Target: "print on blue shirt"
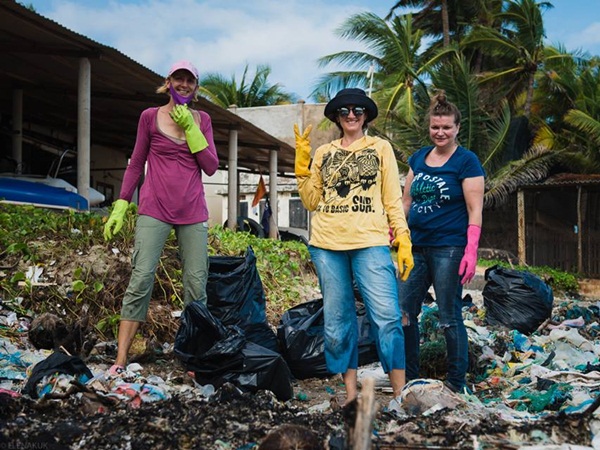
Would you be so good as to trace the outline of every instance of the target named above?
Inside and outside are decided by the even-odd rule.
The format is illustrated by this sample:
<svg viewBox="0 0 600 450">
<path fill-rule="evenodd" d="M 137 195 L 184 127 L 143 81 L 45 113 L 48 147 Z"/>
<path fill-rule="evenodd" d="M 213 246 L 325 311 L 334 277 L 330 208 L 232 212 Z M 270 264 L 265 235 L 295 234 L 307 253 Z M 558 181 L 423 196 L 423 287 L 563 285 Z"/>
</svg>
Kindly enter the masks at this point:
<svg viewBox="0 0 600 450">
<path fill-rule="evenodd" d="M 425 162 L 426 157 L 434 147 L 423 147 L 409 158 L 409 164 L 414 174 L 410 192 L 412 199 L 408 220 L 413 245 L 427 247 L 460 246 L 466 245 L 466 231 L 468 223 L 468 214 L 462 188 L 462 181 L 466 178 L 476 177 L 485 175 L 482 166 L 474 153 L 460 146 L 442 167 L 430 167 Z"/>
<path fill-rule="evenodd" d="M 411 195 L 414 201 L 413 208 L 417 208 L 419 213 L 427 214 L 435 209 L 440 208 L 443 203 L 450 200 L 449 188 L 443 178 L 436 176 L 432 176 L 421 172 L 415 175 L 411 188 Z"/>
</svg>

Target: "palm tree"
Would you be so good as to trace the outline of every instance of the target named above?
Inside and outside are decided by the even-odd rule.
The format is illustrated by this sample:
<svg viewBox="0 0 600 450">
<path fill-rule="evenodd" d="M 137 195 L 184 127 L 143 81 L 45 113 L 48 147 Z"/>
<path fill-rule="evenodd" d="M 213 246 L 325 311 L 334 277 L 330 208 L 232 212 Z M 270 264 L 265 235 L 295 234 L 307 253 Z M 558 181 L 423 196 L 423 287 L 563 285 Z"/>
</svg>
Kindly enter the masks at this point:
<svg viewBox="0 0 600 450">
<path fill-rule="evenodd" d="M 267 81 L 272 69 L 267 65 L 258 65 L 254 76 L 251 80 L 247 79 L 248 75 L 248 65 L 246 65 L 240 83 L 238 84 L 234 74 L 230 80 L 217 73 L 209 73 L 204 75 L 199 82 L 199 94 L 212 102 L 226 109 L 233 105 L 240 107 L 263 106 L 286 104 L 296 101 L 295 95 L 284 92 L 280 84 L 271 84 Z"/>
<path fill-rule="evenodd" d="M 461 145 L 474 151 L 478 156 L 486 172 L 486 191 L 484 199 L 486 207 L 503 203 L 520 184 L 534 182 L 546 176 L 557 159 L 551 150 L 542 145 L 527 150 L 512 160 L 507 160 L 506 155 L 512 142 L 511 136 L 518 121 L 512 117 L 507 100 L 501 101 L 496 108 L 484 108 L 486 92 L 482 90 L 476 74 L 464 55 L 456 50 L 451 58 L 447 58 L 431 72 L 431 90 L 444 89 L 450 101 L 457 105 L 462 114 L 461 127 L 458 139 Z M 386 136 L 400 155 L 401 164 L 420 146 L 429 144 L 428 130 L 425 125 L 428 102 L 422 102 L 419 110 L 420 117 L 411 124 L 399 117 L 386 128 Z"/>
<path fill-rule="evenodd" d="M 435 50 L 450 45 L 451 41 L 459 42 L 475 24 L 492 27 L 496 25 L 496 15 L 501 11 L 503 0 L 399 0 L 390 10 L 386 17 L 387 21 L 394 15 L 397 9 L 404 8 L 411 8 L 419 10 L 414 13 L 414 26 L 423 31 L 425 36 L 433 38 L 434 42 L 430 45 L 430 50 Z"/>
<path fill-rule="evenodd" d="M 416 8 L 421 9 L 415 15 L 415 25 L 421 29 L 428 32 L 428 34 L 435 35 L 439 35 L 439 23 L 442 24 L 443 45 L 447 47 L 450 43 L 450 24 L 448 6 L 448 0 L 441 0 L 439 6 L 437 0 L 399 0 L 390 10 L 385 20 L 391 19 L 396 10 L 400 8 Z M 432 22 L 428 20 L 435 17 L 438 25 L 434 27 Z M 453 3 L 455 1 L 449 0 Z M 441 15 L 441 21 L 439 20 Z"/>
<path fill-rule="evenodd" d="M 415 106 L 413 92 L 415 85 L 421 85 L 421 90 L 425 90 L 425 84 L 421 77 L 422 72 L 430 63 L 420 58 L 422 31 L 414 30 L 411 15 L 396 16 L 389 23 L 372 13 L 363 13 L 352 16 L 343 23 L 336 32 L 340 37 L 360 42 L 367 47 L 367 51 L 345 51 L 325 56 L 319 59 L 319 63 L 322 67 L 332 63 L 349 66 L 354 70 L 332 72 L 322 76 L 311 97 L 329 95 L 344 87 L 351 86 L 366 87 L 366 72 L 373 66 L 375 91 L 373 95 L 383 112 L 382 117 L 393 118 L 394 111 L 399 112 L 408 117 L 415 117 Z"/>
<path fill-rule="evenodd" d="M 597 173 L 600 169 L 600 89 L 600 57 L 588 58 L 576 54 L 571 61 L 562 61 L 548 66 L 539 82 L 540 89 L 535 92 L 534 105 L 546 119 L 540 125 L 536 135 L 536 142 L 541 142 L 560 153 L 560 162 L 562 166 L 581 173 Z"/>
<path fill-rule="evenodd" d="M 475 48 L 492 57 L 487 65 L 488 70 L 481 75 L 481 82 L 490 84 L 489 90 L 498 92 L 509 99 L 513 105 L 520 93 L 525 92 L 525 99 L 523 107 L 523 113 L 525 117 L 530 117 L 534 91 L 534 85 L 536 74 L 540 68 L 549 60 L 555 58 L 571 58 L 569 54 L 559 54 L 549 55 L 544 52 L 544 30 L 542 16 L 542 9 L 553 7 L 549 2 L 542 2 L 538 3 L 534 0 L 508 0 L 506 10 L 498 15 L 505 26 L 500 30 L 484 26 L 476 26 L 471 33 L 462 40 L 461 44 L 462 48 Z"/>
<path fill-rule="evenodd" d="M 596 138 L 597 124 L 575 113 L 565 114 L 569 108 L 574 108 L 583 98 L 580 94 L 582 87 L 562 86 L 556 79 L 552 80 L 552 68 L 579 66 L 580 62 L 560 48 L 543 46 L 543 26 L 540 9 L 551 5 L 530 0 L 471 0 L 464 2 L 448 0 L 449 12 L 467 4 L 478 14 L 474 17 L 465 17 L 462 25 L 449 35 L 456 37 L 465 33 L 466 37 L 460 42 L 443 46 L 435 43 L 425 50 L 420 46 L 427 31 L 416 27 L 418 13 L 390 17 L 388 21 L 371 14 L 361 14 L 350 17 L 338 30 L 339 36 L 360 41 L 367 50 L 342 52 L 320 58 L 321 65 L 333 63 L 351 68 L 327 74 L 314 91 L 323 94 L 350 85 L 365 86 L 367 68 L 376 67 L 372 96 L 385 112 L 372 131 L 386 138 L 393 144 L 401 170 L 414 150 L 429 142 L 426 118 L 430 92 L 436 89 L 445 89 L 448 98 L 458 106 L 463 116 L 459 141 L 478 155 L 487 173 L 485 201 L 486 206 L 501 204 L 521 185 L 545 178 L 557 164 L 567 162 L 565 155 L 583 161 L 582 151 L 568 152 L 546 140 L 531 141 L 531 129 L 541 130 L 553 122 L 563 129 L 568 125 L 570 134 L 578 133 L 579 139 Z M 565 94 L 570 100 L 560 102 L 563 109 L 544 104 L 543 97 L 556 99 Z M 426 4 L 439 7 L 439 1 L 424 2 L 405 0 L 402 5 Z M 572 75 L 565 71 L 565 77 L 577 80 L 582 72 Z M 587 101 L 591 106 L 593 97 L 588 93 Z M 586 89 L 592 91 L 592 80 Z M 454 22 L 450 14 L 450 30 Z M 598 116 L 587 114 L 596 121 Z"/>
</svg>

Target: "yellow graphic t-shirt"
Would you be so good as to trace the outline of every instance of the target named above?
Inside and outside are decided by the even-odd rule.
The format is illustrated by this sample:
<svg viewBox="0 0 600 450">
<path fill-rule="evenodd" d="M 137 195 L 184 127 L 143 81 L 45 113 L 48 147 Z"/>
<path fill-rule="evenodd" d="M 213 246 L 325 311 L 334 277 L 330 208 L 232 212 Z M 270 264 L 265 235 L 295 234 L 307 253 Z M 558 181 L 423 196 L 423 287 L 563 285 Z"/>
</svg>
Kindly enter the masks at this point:
<svg viewBox="0 0 600 450">
<path fill-rule="evenodd" d="M 348 250 L 389 244 L 389 228 L 391 227 L 395 236 L 407 231 L 407 225 L 402 206 L 402 196 L 397 163 L 391 145 L 387 141 L 377 137 L 364 136 L 345 149 L 341 145 L 341 139 L 322 146 L 316 150 L 311 167 L 311 176 L 297 177 L 300 196 L 305 207 L 314 214 L 311 220 L 311 233 L 310 244 L 322 248 L 333 250 Z"/>
</svg>

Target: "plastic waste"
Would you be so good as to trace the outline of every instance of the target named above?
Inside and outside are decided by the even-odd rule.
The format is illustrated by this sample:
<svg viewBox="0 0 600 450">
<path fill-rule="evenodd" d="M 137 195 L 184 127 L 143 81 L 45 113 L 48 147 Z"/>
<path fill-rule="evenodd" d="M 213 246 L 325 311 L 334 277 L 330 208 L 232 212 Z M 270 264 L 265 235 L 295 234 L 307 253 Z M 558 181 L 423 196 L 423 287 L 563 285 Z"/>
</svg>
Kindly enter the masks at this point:
<svg viewBox="0 0 600 450">
<path fill-rule="evenodd" d="M 47 376 L 51 376 L 55 374 L 66 374 L 78 378 L 80 382 L 85 382 L 93 378 L 92 372 L 78 356 L 70 356 L 60 352 L 54 352 L 46 359 L 36 364 L 23 390 L 23 393 L 37 399 L 38 395 L 37 384 L 43 380 Z"/>
<path fill-rule="evenodd" d="M 293 375 L 299 379 L 303 379 L 315 377 L 320 378 L 331 376 L 326 366 L 324 344 L 324 326 L 323 299 L 316 299 L 296 306 L 287 310 L 282 316 L 277 331 L 278 340 L 284 357 Z M 365 306 L 357 302 L 359 367 L 379 360 L 374 339 L 371 333 L 371 325 L 367 317 Z"/>
<path fill-rule="evenodd" d="M 254 392 L 261 389 L 270 390 L 281 400 L 290 400 L 293 395 L 290 371 L 283 357 L 278 353 L 247 340 L 243 331 L 237 326 L 226 326 L 210 312 L 207 306 L 200 302 L 193 302 L 186 307 L 181 320 L 181 324 L 175 339 L 174 353 L 184 364 L 187 370 L 195 372 L 195 380 L 201 384 L 212 384 L 216 389 L 229 382 L 245 392 Z"/>
<path fill-rule="evenodd" d="M 432 408 L 438 409 L 443 408 L 453 409 L 464 403 L 459 395 L 453 392 L 440 380 L 426 379 L 415 379 L 406 384 L 400 395 L 402 408 L 409 414 L 414 415 L 418 415 L 423 414 Z"/>
<path fill-rule="evenodd" d="M 494 266 L 486 270 L 485 274 L 486 284 L 483 290 L 484 305 L 486 309 L 486 320 L 488 324 L 505 326 L 511 329 L 515 329 L 524 334 L 529 334 L 533 332 L 547 319 L 551 318 L 553 303 L 553 293 L 551 287 L 537 276 L 525 271 L 520 271 Z"/>
<path fill-rule="evenodd" d="M 247 340 L 273 351 L 278 351 L 277 338 L 267 321 L 266 314 L 266 299 L 261 279 L 256 266 L 256 258 L 252 248 L 248 247 L 244 257 L 219 256 L 209 256 L 209 275 L 207 285 L 207 302 L 210 312 L 226 326 L 233 325 L 239 326 L 244 332 Z"/>
</svg>

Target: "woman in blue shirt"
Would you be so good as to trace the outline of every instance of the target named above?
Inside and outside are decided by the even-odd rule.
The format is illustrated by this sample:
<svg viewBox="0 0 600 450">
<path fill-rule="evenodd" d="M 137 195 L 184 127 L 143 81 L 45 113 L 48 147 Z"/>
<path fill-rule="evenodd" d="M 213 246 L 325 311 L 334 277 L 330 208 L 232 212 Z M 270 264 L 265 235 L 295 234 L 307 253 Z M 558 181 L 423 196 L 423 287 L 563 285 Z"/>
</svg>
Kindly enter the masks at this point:
<svg viewBox="0 0 600 450">
<path fill-rule="evenodd" d="M 429 136 L 434 145 L 421 148 L 409 158 L 410 169 L 407 175 L 403 198 L 404 213 L 407 217 L 413 245 L 414 267 L 406 281 L 399 280 L 399 293 L 403 313 L 408 316 L 408 323 L 404 324 L 406 356 L 406 379 L 411 380 L 419 377 L 419 345 L 420 341 L 418 319 L 424 299 L 429 288 L 433 285 L 439 313 L 439 326 L 444 332 L 447 346 L 448 366 L 446 385 L 454 391 L 459 392 L 465 388 L 468 363 L 468 339 L 462 316 L 462 286 L 474 277 L 477 260 L 477 251 L 482 222 L 484 183 L 484 171 L 476 155 L 457 143 L 461 117 L 460 112 L 454 104 L 448 102 L 444 92 L 440 91 L 432 100 L 429 111 Z"/>
</svg>

